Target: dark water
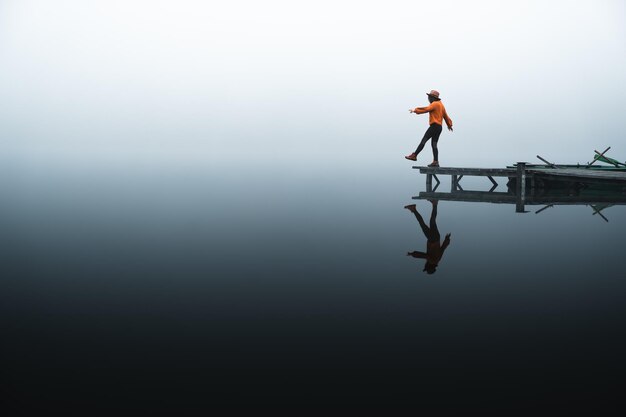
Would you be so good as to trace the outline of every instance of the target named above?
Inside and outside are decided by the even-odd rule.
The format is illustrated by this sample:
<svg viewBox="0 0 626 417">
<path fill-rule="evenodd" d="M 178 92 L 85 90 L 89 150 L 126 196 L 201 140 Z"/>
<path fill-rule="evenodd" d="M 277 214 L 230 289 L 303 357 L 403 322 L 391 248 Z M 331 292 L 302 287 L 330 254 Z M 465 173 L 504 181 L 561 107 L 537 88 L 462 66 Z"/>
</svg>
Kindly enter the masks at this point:
<svg viewBox="0 0 626 417">
<path fill-rule="evenodd" d="M 423 271 L 425 260 L 407 256 L 407 252 L 427 250 L 427 239 L 414 215 L 403 206 L 415 202 L 417 211 L 429 224 L 433 203 L 411 199 L 424 189 L 424 178 L 399 159 L 332 161 L 270 160 L 216 162 L 199 156 L 144 158 L 50 158 L 43 155 L 5 159 L 2 169 L 0 215 L 2 260 L 3 398 L 12 415 L 44 415 L 60 409 L 67 415 L 136 415 L 140 414 L 253 415 L 361 415 L 367 411 L 380 415 L 463 414 L 471 410 L 498 410 L 503 415 L 556 413 L 572 410 L 620 414 L 626 362 L 626 260 L 623 247 L 626 209 L 618 205 L 601 211 L 608 223 L 587 206 L 556 206 L 538 213 L 516 214 L 512 205 L 439 201 L 436 221 L 442 240 L 450 232 L 450 241 L 433 275 Z M 467 179 L 466 186 L 488 190 L 490 183 Z"/>
</svg>

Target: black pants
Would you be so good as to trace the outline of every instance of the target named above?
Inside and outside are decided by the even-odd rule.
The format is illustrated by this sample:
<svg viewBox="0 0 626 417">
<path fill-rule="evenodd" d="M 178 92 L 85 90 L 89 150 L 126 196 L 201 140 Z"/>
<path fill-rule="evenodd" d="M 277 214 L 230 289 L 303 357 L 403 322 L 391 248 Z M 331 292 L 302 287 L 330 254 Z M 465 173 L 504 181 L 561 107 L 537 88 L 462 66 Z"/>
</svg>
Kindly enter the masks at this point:
<svg viewBox="0 0 626 417">
<path fill-rule="evenodd" d="M 431 146 L 432 144 L 433 157 L 434 161 L 438 161 L 438 150 L 437 145 L 439 137 L 442 131 L 442 126 L 436 123 L 432 123 L 428 129 L 425 133 L 422 139 L 415 152 L 418 155 L 423 149 L 426 143 L 430 139 L 432 139 Z"/>
<path fill-rule="evenodd" d="M 437 205 L 433 203 L 429 222 L 429 226 L 427 226 L 423 218 L 418 211 L 414 211 L 414 214 L 425 236 L 429 242 L 440 242 L 440 233 L 438 229 L 436 220 L 437 214 Z"/>
</svg>

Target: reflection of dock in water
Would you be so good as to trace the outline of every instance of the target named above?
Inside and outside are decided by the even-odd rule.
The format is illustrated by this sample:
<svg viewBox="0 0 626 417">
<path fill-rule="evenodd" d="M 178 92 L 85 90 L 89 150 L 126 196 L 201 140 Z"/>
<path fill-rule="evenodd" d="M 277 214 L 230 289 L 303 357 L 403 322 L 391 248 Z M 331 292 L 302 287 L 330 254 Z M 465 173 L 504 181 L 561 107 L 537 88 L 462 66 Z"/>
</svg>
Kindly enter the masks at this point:
<svg viewBox="0 0 626 417">
<path fill-rule="evenodd" d="M 592 195 L 583 194 L 579 195 L 562 195 L 554 194 L 534 195 L 526 196 L 525 205 L 576 205 L 611 204 L 626 205 L 626 194 Z M 475 202 L 485 202 L 499 204 L 517 204 L 518 196 L 511 192 L 466 191 L 464 190 L 459 190 L 455 192 L 421 192 L 413 199 L 431 199 L 452 201 Z"/>
<path fill-rule="evenodd" d="M 516 212 L 525 212 L 526 205 L 540 205 L 547 206 L 537 211 L 541 213 L 545 208 L 555 205 L 590 205 L 594 210 L 594 214 L 598 213 L 606 220 L 600 211 L 613 205 L 626 205 L 626 171 L 573 168 L 547 169 L 544 167 L 528 167 L 523 163 L 518 163 L 515 168 L 464 168 L 442 167 L 413 167 L 426 175 L 426 190 L 413 199 L 424 199 L 472 202 L 485 202 L 499 204 L 516 204 Z M 489 191 L 464 190 L 459 183 L 464 176 L 486 176 L 493 185 Z M 447 175 L 451 178 L 449 192 L 437 191 L 441 183 L 437 175 Z M 498 184 L 494 178 L 503 177 L 508 179 L 506 192 L 496 191 Z M 436 183 L 433 188 L 433 178 Z"/>
</svg>

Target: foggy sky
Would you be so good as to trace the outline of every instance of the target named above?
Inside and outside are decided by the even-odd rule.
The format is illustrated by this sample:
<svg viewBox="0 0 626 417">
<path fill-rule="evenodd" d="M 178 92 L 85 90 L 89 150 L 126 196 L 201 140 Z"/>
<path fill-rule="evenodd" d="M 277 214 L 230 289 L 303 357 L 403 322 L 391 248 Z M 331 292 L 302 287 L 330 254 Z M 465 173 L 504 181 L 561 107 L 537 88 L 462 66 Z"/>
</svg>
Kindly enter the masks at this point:
<svg viewBox="0 0 626 417">
<path fill-rule="evenodd" d="M 447 164 L 470 165 L 486 162 L 500 165 L 520 160 L 534 161 L 537 153 L 561 163 L 590 161 L 594 149 L 613 146 L 615 158 L 626 159 L 626 119 L 622 113 L 626 106 L 626 9 L 623 1 L 533 1 L 515 2 L 482 1 L 302 2 L 276 1 L 59 1 L 0 1 L 0 139 L 5 152 L 109 152 L 134 153 L 181 151 L 203 155 L 214 160 L 228 159 L 243 152 L 274 159 L 304 154 L 330 158 L 358 154 L 364 157 L 396 158 L 414 148 L 427 126 L 427 116 L 409 115 L 408 108 L 427 104 L 425 92 L 437 88 L 455 124 L 455 133 L 444 132 L 440 144 Z"/>
</svg>

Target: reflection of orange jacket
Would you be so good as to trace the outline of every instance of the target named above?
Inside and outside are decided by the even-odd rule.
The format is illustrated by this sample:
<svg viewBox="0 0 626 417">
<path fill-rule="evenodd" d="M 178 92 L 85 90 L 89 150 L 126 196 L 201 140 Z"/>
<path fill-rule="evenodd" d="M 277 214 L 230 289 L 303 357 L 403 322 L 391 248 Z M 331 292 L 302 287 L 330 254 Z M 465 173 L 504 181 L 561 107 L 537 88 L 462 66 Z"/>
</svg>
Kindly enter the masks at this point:
<svg viewBox="0 0 626 417">
<path fill-rule="evenodd" d="M 437 266 L 443 255 L 445 248 L 441 246 L 439 241 L 428 241 L 427 244 L 427 249 L 426 258 L 427 262 L 433 264 Z"/>
<path fill-rule="evenodd" d="M 426 253 L 418 251 L 410 252 L 406 254 L 416 258 L 426 259 L 426 264 L 431 264 L 436 266 L 441 260 L 445 250 L 446 250 L 450 243 L 450 238 L 448 233 L 445 238 L 442 245 L 439 240 L 427 240 L 427 249 Z"/>
<path fill-rule="evenodd" d="M 442 125 L 442 119 L 444 120 L 449 128 L 452 127 L 452 121 L 449 117 L 442 102 L 440 101 L 435 101 L 426 107 L 418 107 L 413 110 L 416 114 L 429 113 L 429 124 L 438 123 L 436 124 Z"/>
<path fill-rule="evenodd" d="M 438 265 L 449 242 L 444 241 L 444 245 L 441 245 L 439 241 L 427 241 L 427 251 L 426 253 L 418 251 L 408 252 L 412 257 L 426 259 L 426 262 L 434 265 Z"/>
</svg>

